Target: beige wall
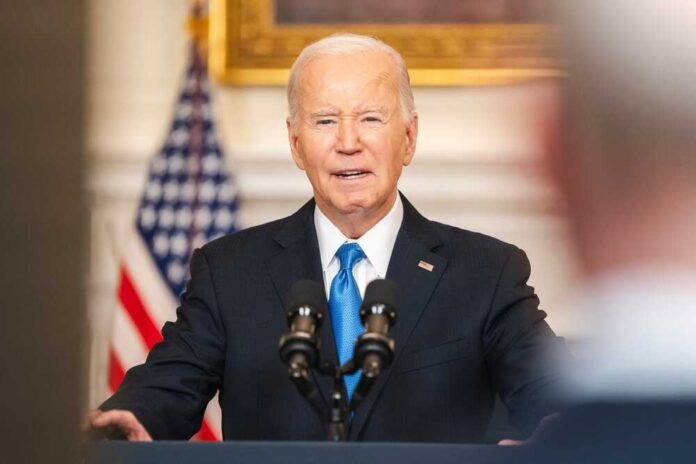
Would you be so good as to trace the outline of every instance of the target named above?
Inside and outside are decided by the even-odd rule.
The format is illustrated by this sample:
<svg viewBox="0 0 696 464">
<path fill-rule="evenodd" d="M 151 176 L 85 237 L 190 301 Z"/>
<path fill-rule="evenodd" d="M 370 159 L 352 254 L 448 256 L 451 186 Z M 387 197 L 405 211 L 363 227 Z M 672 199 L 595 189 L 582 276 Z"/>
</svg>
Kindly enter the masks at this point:
<svg viewBox="0 0 696 464">
<path fill-rule="evenodd" d="M 573 260 L 567 250 L 564 226 L 554 194 L 536 172 L 534 161 L 538 150 L 534 133 L 534 121 L 539 102 L 549 93 L 549 84 L 538 83 L 511 87 L 465 88 L 415 88 L 415 97 L 420 116 L 420 133 L 415 163 L 405 171 L 400 187 L 414 204 L 429 218 L 496 236 L 526 249 L 532 263 L 531 283 L 537 288 L 552 325 L 561 335 L 574 336 L 574 323 L 566 292 L 573 275 Z M 130 224 L 143 183 L 147 160 L 158 150 L 168 127 L 180 77 L 186 64 L 187 46 L 183 27 L 189 1 L 185 0 L 94 0 L 90 1 L 88 68 L 88 151 L 90 167 L 88 180 L 91 214 L 91 254 L 88 293 L 92 335 L 92 405 L 104 395 L 106 342 L 115 299 L 116 263 L 123 229 Z M 306 180 L 291 162 L 286 138 L 284 89 L 279 87 L 214 88 L 219 135 L 225 148 L 228 169 L 236 175 L 241 201 L 240 221 L 244 227 L 290 214 L 312 194 Z"/>
</svg>

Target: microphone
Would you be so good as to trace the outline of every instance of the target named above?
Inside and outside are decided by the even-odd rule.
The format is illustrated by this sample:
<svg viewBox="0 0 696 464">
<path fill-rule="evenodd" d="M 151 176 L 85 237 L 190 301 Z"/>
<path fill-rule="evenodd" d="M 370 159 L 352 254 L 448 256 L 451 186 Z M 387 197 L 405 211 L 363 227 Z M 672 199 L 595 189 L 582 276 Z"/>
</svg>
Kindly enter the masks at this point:
<svg viewBox="0 0 696 464">
<path fill-rule="evenodd" d="M 397 315 L 396 309 L 399 288 L 393 281 L 382 279 L 372 281 L 368 284 L 360 311 L 360 317 L 366 331 L 357 339 L 354 354 L 355 368 L 362 368 L 362 376 L 370 379 L 378 376 L 382 369 L 389 367 L 394 357 L 394 341 L 387 334 L 390 328 L 395 324 Z"/>
<path fill-rule="evenodd" d="M 288 365 L 291 378 L 295 378 L 306 375 L 307 369 L 317 366 L 319 358 L 319 351 L 317 335 L 323 319 L 323 314 L 326 309 L 326 301 L 323 287 L 314 281 L 305 279 L 297 282 L 291 287 L 287 300 L 287 320 L 290 332 L 281 337 L 279 345 L 279 355 L 283 362 Z"/>
<path fill-rule="evenodd" d="M 342 368 L 342 373 L 352 373 L 362 368 L 362 376 L 352 396 L 349 406 L 349 411 L 355 411 L 370 391 L 372 386 L 384 368 L 389 367 L 393 360 L 395 345 L 393 340 L 387 334 L 389 329 L 396 321 L 396 314 L 398 287 L 393 281 L 379 279 L 373 281 L 368 284 L 360 311 L 361 321 L 365 327 L 365 331 L 356 342 L 353 359 Z"/>
<path fill-rule="evenodd" d="M 283 363 L 287 365 L 290 379 L 298 391 L 308 402 L 317 413 L 323 422 L 327 416 L 325 404 L 310 378 L 309 369 L 316 367 L 320 360 L 318 337 L 318 332 L 322 324 L 323 314 L 326 310 L 326 300 L 323 286 L 311 280 L 300 280 L 292 286 L 287 298 L 287 320 L 290 332 L 282 336 L 279 343 L 279 355 Z"/>
</svg>

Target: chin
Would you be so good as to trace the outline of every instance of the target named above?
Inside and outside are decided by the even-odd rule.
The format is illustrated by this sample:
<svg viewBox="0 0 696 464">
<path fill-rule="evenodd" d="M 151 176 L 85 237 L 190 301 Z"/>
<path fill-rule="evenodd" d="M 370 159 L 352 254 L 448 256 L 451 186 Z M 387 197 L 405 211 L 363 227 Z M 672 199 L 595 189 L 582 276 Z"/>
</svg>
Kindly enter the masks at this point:
<svg viewBox="0 0 696 464">
<path fill-rule="evenodd" d="M 367 208 L 363 204 L 354 202 L 346 202 L 348 203 L 343 203 L 339 205 L 336 209 L 342 214 L 347 215 L 352 214 L 359 213 L 365 210 Z"/>
<path fill-rule="evenodd" d="M 344 214 L 352 214 L 372 211 L 378 209 L 383 202 L 364 196 L 360 197 L 352 197 L 341 202 L 339 210 Z"/>
</svg>

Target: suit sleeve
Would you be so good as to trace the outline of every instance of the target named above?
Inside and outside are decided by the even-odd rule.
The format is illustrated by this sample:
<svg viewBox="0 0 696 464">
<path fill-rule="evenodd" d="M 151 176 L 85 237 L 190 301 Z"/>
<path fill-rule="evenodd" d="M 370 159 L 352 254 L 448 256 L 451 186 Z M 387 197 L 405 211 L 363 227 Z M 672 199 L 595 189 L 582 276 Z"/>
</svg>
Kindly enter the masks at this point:
<svg viewBox="0 0 696 464">
<path fill-rule="evenodd" d="M 526 436 L 530 435 L 543 417 L 558 411 L 562 402 L 562 370 L 572 359 L 562 339 L 556 336 L 545 321 L 546 313 L 538 309 L 539 300 L 534 291 L 527 283 L 530 273 L 530 265 L 525 253 L 514 247 L 502 268 L 484 330 L 484 340 L 486 361 L 492 375 L 492 379 L 502 400 L 506 404 L 512 424 Z"/>
<path fill-rule="evenodd" d="M 117 392 L 100 406 L 100 410 L 123 409 L 133 412 L 154 439 L 188 439 L 199 430 L 206 405 L 220 386 L 224 367 L 225 332 L 216 299 L 214 287 L 208 262 L 202 250 L 196 250 L 191 257 L 191 277 L 186 290 L 182 295 L 176 322 L 167 322 L 162 329 L 163 340 L 151 350 L 145 363 L 129 370 Z"/>
</svg>

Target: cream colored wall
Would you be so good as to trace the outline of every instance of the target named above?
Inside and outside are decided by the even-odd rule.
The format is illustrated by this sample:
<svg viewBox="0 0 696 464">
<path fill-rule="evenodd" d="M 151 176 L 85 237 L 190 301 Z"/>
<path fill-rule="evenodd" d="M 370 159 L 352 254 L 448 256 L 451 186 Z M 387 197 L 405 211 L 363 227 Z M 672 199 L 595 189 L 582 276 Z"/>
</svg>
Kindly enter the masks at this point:
<svg viewBox="0 0 696 464">
<path fill-rule="evenodd" d="M 534 161 L 538 150 L 534 134 L 534 120 L 540 101 L 550 92 L 549 83 L 506 87 L 470 88 L 415 88 L 415 96 L 420 118 L 420 132 L 416 157 L 402 178 L 400 186 L 415 206 L 432 219 L 489 234 L 523 247 L 532 261 L 531 284 L 536 287 L 553 328 L 563 336 L 574 336 L 575 317 L 570 310 L 567 291 L 574 274 L 573 258 L 568 251 L 564 225 L 553 193 L 535 171 Z M 143 184 L 147 160 L 157 151 L 169 126 L 172 107 L 188 54 L 184 26 L 189 0 L 91 0 L 89 18 L 90 39 L 88 45 L 88 140 L 89 172 L 87 188 L 90 200 L 91 231 L 88 305 L 92 338 L 90 404 L 97 405 L 105 391 L 107 341 L 115 298 L 117 260 L 124 229 L 130 225 Z M 286 137 L 284 88 L 274 87 L 214 88 L 219 137 L 225 149 L 228 169 L 235 174 L 241 196 L 240 221 L 245 227 L 293 213 L 312 194 L 307 181 L 291 162 Z"/>
</svg>

